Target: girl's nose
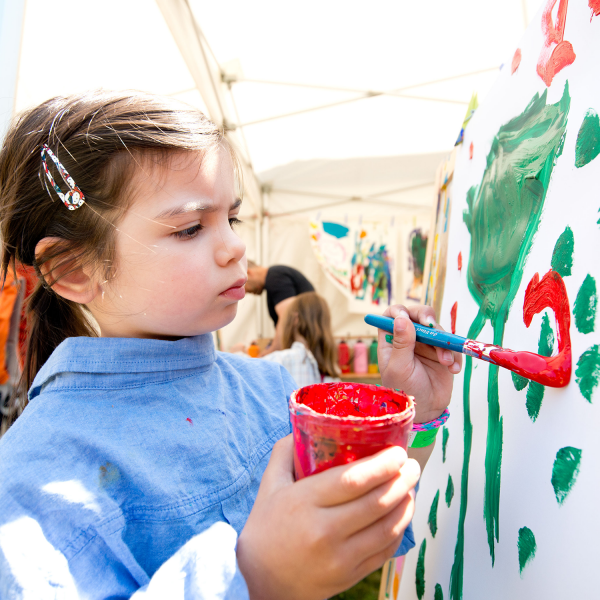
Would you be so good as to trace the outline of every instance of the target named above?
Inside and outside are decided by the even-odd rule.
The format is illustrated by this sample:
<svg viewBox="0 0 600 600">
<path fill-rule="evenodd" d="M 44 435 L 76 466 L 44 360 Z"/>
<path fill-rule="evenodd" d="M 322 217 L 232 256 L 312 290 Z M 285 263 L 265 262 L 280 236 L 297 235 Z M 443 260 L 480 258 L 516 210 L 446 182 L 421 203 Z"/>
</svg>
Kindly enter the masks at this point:
<svg viewBox="0 0 600 600">
<path fill-rule="evenodd" d="M 228 225 L 219 229 L 215 257 L 216 261 L 219 266 L 225 266 L 232 261 L 239 262 L 245 254 L 246 246 L 243 240 Z"/>
</svg>

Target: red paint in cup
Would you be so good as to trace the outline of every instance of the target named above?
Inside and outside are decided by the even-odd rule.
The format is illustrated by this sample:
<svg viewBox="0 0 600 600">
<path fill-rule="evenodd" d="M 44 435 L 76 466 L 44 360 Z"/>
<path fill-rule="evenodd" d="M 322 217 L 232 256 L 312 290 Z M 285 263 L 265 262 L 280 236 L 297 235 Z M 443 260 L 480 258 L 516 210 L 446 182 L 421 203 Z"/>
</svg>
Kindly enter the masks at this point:
<svg viewBox="0 0 600 600">
<path fill-rule="evenodd" d="M 413 398 L 403 392 L 373 385 L 350 383 L 327 383 L 303 387 L 292 393 L 289 404 L 294 440 L 294 460 L 296 480 L 310 475 L 372 455 L 390 446 L 400 446 L 406 449 L 415 411 Z"/>
</svg>

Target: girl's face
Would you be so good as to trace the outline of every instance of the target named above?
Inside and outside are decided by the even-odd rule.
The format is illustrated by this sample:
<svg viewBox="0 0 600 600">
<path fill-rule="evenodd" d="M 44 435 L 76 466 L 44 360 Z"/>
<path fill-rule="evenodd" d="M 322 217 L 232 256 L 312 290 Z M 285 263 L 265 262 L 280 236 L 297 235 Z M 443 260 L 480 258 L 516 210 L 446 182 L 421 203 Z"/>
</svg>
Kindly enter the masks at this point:
<svg viewBox="0 0 600 600">
<path fill-rule="evenodd" d="M 235 316 L 238 302 L 244 297 L 244 285 L 247 279 L 245 245 L 234 231 L 241 202 L 236 195 L 232 160 L 227 149 L 220 148 L 206 154 L 201 160 L 193 154 L 176 154 L 166 166 L 153 166 L 149 160 L 143 161 L 132 186 L 135 196 L 132 203 L 117 227 L 116 246 L 116 272 L 112 279 L 101 284 L 102 290 L 88 306 L 99 324 L 103 336 L 172 339 L 214 331 L 231 322 Z"/>
</svg>

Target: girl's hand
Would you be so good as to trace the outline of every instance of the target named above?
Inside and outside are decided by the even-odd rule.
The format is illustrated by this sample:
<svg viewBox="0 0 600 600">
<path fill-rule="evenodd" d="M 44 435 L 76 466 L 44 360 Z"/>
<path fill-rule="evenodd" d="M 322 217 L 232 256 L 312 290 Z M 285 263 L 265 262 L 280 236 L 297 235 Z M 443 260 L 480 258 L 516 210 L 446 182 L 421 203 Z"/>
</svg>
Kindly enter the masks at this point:
<svg viewBox="0 0 600 600">
<path fill-rule="evenodd" d="M 252 600 L 322 600 L 348 588 L 379 567 L 395 553 L 414 512 L 414 488 L 421 473 L 417 462 L 407 458 L 406 452 L 398 447 L 389 448 L 373 456 L 308 477 L 294 483 L 293 466 L 293 442 L 291 434 L 278 442 L 274 447 L 269 464 L 263 476 L 255 504 L 238 541 L 237 556 L 239 567 L 246 580 Z"/>
<path fill-rule="evenodd" d="M 395 305 L 388 308 L 383 314 L 395 318 L 393 343 L 386 341 L 386 332 L 379 330 L 378 337 L 378 361 L 383 385 L 390 388 L 402 390 L 415 398 L 416 406 L 415 423 L 430 421 L 440 416 L 445 409 L 449 405 L 454 375 L 460 372 L 462 364 L 462 354 L 416 342 L 416 333 L 412 321 L 428 326 L 433 323 L 437 329 L 442 329 L 439 325 L 435 325 L 435 313 L 431 307 L 422 305 L 407 308 L 401 305 Z"/>
</svg>

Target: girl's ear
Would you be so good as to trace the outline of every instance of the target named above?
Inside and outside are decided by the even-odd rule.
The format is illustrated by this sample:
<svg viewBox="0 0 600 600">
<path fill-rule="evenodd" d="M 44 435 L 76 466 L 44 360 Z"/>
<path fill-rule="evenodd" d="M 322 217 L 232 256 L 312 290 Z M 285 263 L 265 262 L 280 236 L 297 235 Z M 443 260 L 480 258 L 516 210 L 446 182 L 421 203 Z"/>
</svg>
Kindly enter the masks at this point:
<svg viewBox="0 0 600 600">
<path fill-rule="evenodd" d="M 77 259 L 69 259 L 68 252 L 61 253 L 57 256 L 47 259 L 40 266 L 40 270 L 47 284 L 59 295 L 68 300 L 81 304 L 89 304 L 101 291 L 100 286 L 82 265 L 78 264 Z M 57 237 L 46 237 L 39 241 L 35 250 L 36 261 L 47 253 L 52 253 L 52 248 L 64 247 L 65 240 Z"/>
</svg>

